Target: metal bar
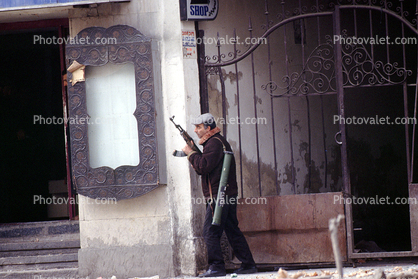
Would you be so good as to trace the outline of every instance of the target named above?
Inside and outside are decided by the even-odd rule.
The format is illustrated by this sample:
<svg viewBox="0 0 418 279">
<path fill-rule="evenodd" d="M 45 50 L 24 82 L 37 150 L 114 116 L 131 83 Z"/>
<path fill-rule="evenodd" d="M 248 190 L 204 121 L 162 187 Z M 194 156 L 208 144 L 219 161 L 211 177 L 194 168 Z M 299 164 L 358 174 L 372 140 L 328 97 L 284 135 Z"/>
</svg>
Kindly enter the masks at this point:
<svg viewBox="0 0 418 279">
<path fill-rule="evenodd" d="M 276 194 L 279 195 L 280 191 L 278 181 L 278 171 L 276 143 L 275 129 L 274 106 L 274 98 L 270 93 L 270 105 L 271 113 L 272 131 L 273 153 L 274 162 L 275 180 Z M 272 75 L 271 58 L 271 54 L 270 41 L 268 37 L 267 39 L 267 46 L 268 52 L 267 50 L 268 58 L 269 80 L 272 81 Z M 269 29 L 269 16 L 267 0 L 265 0 L 265 7 L 266 25 L 266 29 Z"/>
<path fill-rule="evenodd" d="M 412 182 L 412 180 L 410 180 L 411 174 L 411 161 L 410 148 L 409 143 L 410 145 L 409 136 L 409 130 L 408 123 L 405 123 L 405 132 L 406 148 L 407 166 L 408 184 Z M 406 119 L 408 119 L 408 98 L 406 82 L 403 85 L 404 108 L 404 114 Z"/>
<path fill-rule="evenodd" d="M 317 37 L 318 41 L 317 44 L 320 45 L 321 43 L 320 36 L 321 38 L 320 33 L 320 23 L 319 21 L 320 17 L 315 18 L 317 19 L 317 35 L 318 33 Z M 316 9 L 318 12 L 320 8 L 319 5 L 319 0 L 316 0 Z"/>
<path fill-rule="evenodd" d="M 324 108 L 323 97 L 321 94 L 320 96 L 321 117 L 322 127 L 323 144 L 324 160 L 325 165 L 324 170 L 324 183 L 326 189 L 327 187 L 327 180 L 328 166 L 327 151 L 325 123 L 325 117 Z M 317 35 L 318 33 L 317 40 L 317 44 L 319 45 L 321 44 L 320 27 L 319 17 L 317 17 Z M 316 0 L 317 10 L 318 12 L 319 8 L 319 0 Z"/>
<path fill-rule="evenodd" d="M 369 10 L 369 23 L 370 33 L 370 37 L 373 37 L 373 22 L 372 18 L 373 18 L 372 14 L 372 10 Z M 373 59 L 374 55 L 374 46 L 375 45 L 371 44 L 371 56 Z M 373 0 L 369 0 L 369 4 L 370 6 L 372 5 L 371 1 Z"/>
<path fill-rule="evenodd" d="M 291 161 L 292 182 L 294 194 L 296 194 L 295 176 L 294 169 L 293 143 L 292 134 L 291 112 L 290 96 L 287 96 L 288 112 L 289 137 L 289 138 Z M 289 75 L 289 59 L 287 51 L 287 32 L 286 25 L 283 26 L 284 38 L 284 47 L 285 53 L 286 73 L 288 77 Z M 285 14 L 284 3 L 282 0 L 282 9 L 283 17 L 285 17 Z M 289 92 L 289 88 L 290 84 L 288 84 L 288 90 Z"/>
<path fill-rule="evenodd" d="M 222 70 L 221 66 L 218 66 L 218 73 L 221 85 L 221 89 L 222 109 L 222 115 L 223 119 L 226 119 L 226 98 L 225 85 Z M 217 34 L 217 41 L 218 57 L 218 61 L 221 62 L 222 61 L 221 48 L 219 36 L 219 31 Z M 223 134 L 226 139 L 227 136 L 227 121 L 224 121 L 223 128 Z"/>
<path fill-rule="evenodd" d="M 226 92 L 224 79 L 222 71 L 222 70 L 219 66 L 219 72 L 218 72 L 220 80 L 221 85 L 222 101 L 222 115 L 223 119 L 226 119 L 227 115 L 226 110 Z M 227 122 L 229 121 L 224 121 L 223 128 L 223 134 L 226 139 L 227 137 Z"/>
<path fill-rule="evenodd" d="M 354 21 L 353 19 L 354 25 L 354 31 L 355 37 L 358 37 L 357 20 L 357 10 L 354 9 L 353 11 L 353 15 Z M 356 70 L 357 72 L 359 68 L 359 64 L 356 58 Z M 356 51 L 358 48 L 358 47 L 356 44 L 355 47 Z M 359 85 L 359 80 L 357 80 L 357 85 Z M 355 2 L 355 0 L 353 3 L 354 6 Z"/>
<path fill-rule="evenodd" d="M 388 36 L 388 17 L 386 13 L 385 14 L 385 28 L 386 36 Z M 387 59 L 387 63 L 391 62 L 390 61 L 390 55 L 389 44 L 386 44 Z M 387 10 L 387 1 L 384 1 L 385 5 L 385 10 Z"/>
<path fill-rule="evenodd" d="M 293 143 L 292 127 L 291 118 L 291 109 L 290 98 L 288 98 L 288 116 L 289 134 L 290 147 L 291 159 L 291 166 L 292 178 L 292 182 L 294 193 L 294 194 L 298 193 L 296 191 L 295 178 L 294 168 Z"/>
<path fill-rule="evenodd" d="M 342 48 L 341 43 L 336 43 L 334 48 L 335 56 L 335 60 L 336 84 L 338 104 L 339 112 L 341 117 L 345 117 L 344 96 L 343 80 L 342 61 Z M 346 131 L 345 126 L 342 122 L 340 125 L 341 139 L 342 139 L 341 152 L 342 173 L 343 179 L 343 192 L 351 194 L 351 189 L 348 164 L 347 150 Z M 347 249 L 348 257 L 349 259 L 353 253 L 354 247 L 352 205 L 346 203 L 345 206 L 346 221 L 347 235 Z M 340 6 L 336 5 L 333 16 L 333 24 L 334 34 L 338 36 L 342 35 L 341 34 L 340 15 Z"/>
<path fill-rule="evenodd" d="M 308 136 L 308 166 L 307 164 L 308 172 L 308 188 L 310 191 L 311 187 L 311 176 L 312 172 L 311 167 L 311 152 L 312 148 L 311 129 L 310 112 L 310 108 L 308 96 L 305 96 L 307 108 Z M 306 65 L 305 64 L 305 46 L 304 41 L 305 43 L 304 30 L 304 19 L 300 19 L 299 22 L 300 22 L 301 32 L 301 47 L 302 65 L 302 69 L 305 69 Z M 302 74 L 305 85 L 306 83 L 306 74 L 303 70 Z M 301 1 L 299 0 L 299 9 L 302 14 L 302 10 Z"/>
<path fill-rule="evenodd" d="M 261 179 L 260 158 L 260 153 L 259 148 L 260 150 L 259 143 L 259 138 L 258 125 L 257 120 L 255 125 L 256 133 L 256 151 L 257 155 L 258 171 L 259 195 L 262 196 Z M 255 76 L 254 55 L 255 54 L 251 53 L 251 63 L 252 75 L 253 91 L 253 95 L 254 113 L 256 120 L 257 118 L 257 98 L 256 93 Z M 249 30 L 251 40 L 253 37 L 252 32 L 252 28 L 251 19 L 250 21 L 250 26 Z"/>
<path fill-rule="evenodd" d="M 197 35 L 197 37 L 201 43 L 197 44 L 198 62 L 199 79 L 200 91 L 200 103 L 201 113 L 205 113 L 209 112 L 209 100 L 207 84 L 207 77 L 204 65 L 205 63 L 205 47 L 203 38 L 204 36 L 204 30 L 199 30 L 198 21 L 195 21 L 195 31 Z"/>
<path fill-rule="evenodd" d="M 408 179 L 409 183 L 411 183 L 415 180 L 413 180 L 414 176 L 414 169 L 413 171 L 414 165 L 414 161 L 415 145 L 416 125 L 416 121 L 414 121 L 412 129 L 412 133 L 411 158 L 410 174 Z M 414 113 L 414 119 L 417 119 L 417 112 L 418 92 L 418 87 L 416 84 L 415 89 L 415 94 Z M 417 71 L 417 75 L 416 79 L 418 82 L 418 68 Z M 417 60 L 417 64 L 418 66 L 418 62 Z"/>
<path fill-rule="evenodd" d="M 321 109 L 322 127 L 323 142 L 324 154 L 324 161 L 325 165 L 324 174 L 324 183 L 326 189 L 327 187 L 327 179 L 328 167 L 327 150 L 325 126 L 325 115 L 324 110 L 323 99 L 321 95 L 320 97 L 321 105 Z"/>
<path fill-rule="evenodd" d="M 412 132 L 411 161 L 410 171 L 410 175 L 408 178 L 411 184 L 413 182 L 414 174 L 414 169 L 413 171 L 414 165 L 415 142 L 416 128 L 416 124 L 414 121 L 413 125 Z M 414 119 L 416 119 L 417 113 L 418 92 L 418 85 L 416 84 L 418 81 L 418 48 L 417 51 L 417 61 L 416 78 L 414 86 L 415 86 L 415 93 L 414 114 Z M 418 0 L 416 2 L 416 11 L 415 16 L 416 14 L 416 18 L 418 21 Z M 416 232 L 411 232 L 411 234 Z"/>
<path fill-rule="evenodd" d="M 307 123 L 308 129 L 308 151 L 309 149 L 308 158 L 308 189 L 311 190 L 311 177 L 312 173 L 311 164 L 312 159 L 311 150 L 312 144 L 311 129 L 310 112 L 310 108 L 309 97 L 307 96 L 305 96 L 306 100 L 307 112 L 307 119 L 308 125 Z"/>
<path fill-rule="evenodd" d="M 290 94 L 286 95 L 272 96 L 275 98 L 295 97 L 302 97 L 307 95 L 308 94 L 298 93 L 296 94 Z M 334 91 L 333 91 L 332 92 L 318 93 L 309 93 L 309 96 L 319 96 L 334 95 L 338 93 Z M 346 88 L 345 86 L 344 88 Z"/>
<path fill-rule="evenodd" d="M 418 252 L 408 251 L 405 251 L 401 252 L 383 252 L 363 253 L 353 253 L 350 258 L 353 259 L 363 258 L 361 259 L 369 258 L 377 258 L 396 257 L 414 257 L 418 256 Z"/>
<path fill-rule="evenodd" d="M 408 185 L 413 181 L 409 180 L 410 176 L 411 168 L 410 170 L 411 162 L 410 154 L 409 135 L 409 130 L 408 123 L 405 123 L 405 129 L 406 149 L 407 165 Z M 407 88 L 407 84 L 406 79 L 403 85 L 404 107 L 404 114 L 407 120 L 408 116 L 408 99 Z M 405 44 L 403 44 L 402 47 L 402 51 L 403 63 L 405 69 L 406 67 L 406 53 Z M 401 21 L 401 32 L 403 39 L 405 36 L 404 24 Z M 402 16 L 404 12 L 403 7 L 403 3 L 402 1 L 400 2 L 401 6 L 401 14 Z"/>
<path fill-rule="evenodd" d="M 238 135 L 239 155 L 240 176 L 241 199 L 242 197 L 243 199 L 243 173 L 242 152 L 242 134 L 241 125 L 238 125 Z M 239 64 L 235 63 L 235 71 L 237 86 L 236 96 L 237 100 L 237 113 L 238 119 L 241 119 L 240 104 L 240 92 L 239 90 L 238 65 Z M 234 27 L 234 33 L 233 37 L 235 38 L 233 46 L 234 46 L 234 59 L 237 55 L 237 50 L 236 45 L 237 39 L 236 30 Z"/>
</svg>

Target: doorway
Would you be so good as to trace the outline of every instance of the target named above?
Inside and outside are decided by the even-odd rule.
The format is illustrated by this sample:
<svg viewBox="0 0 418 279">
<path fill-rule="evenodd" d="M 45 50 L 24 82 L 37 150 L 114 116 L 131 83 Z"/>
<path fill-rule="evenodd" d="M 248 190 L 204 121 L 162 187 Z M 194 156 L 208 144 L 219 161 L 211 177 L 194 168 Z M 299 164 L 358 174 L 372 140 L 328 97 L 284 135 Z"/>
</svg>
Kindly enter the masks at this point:
<svg viewBox="0 0 418 279">
<path fill-rule="evenodd" d="M 378 252 L 411 251 L 410 220 L 408 198 L 408 180 L 406 151 L 404 105 L 402 86 L 389 86 L 378 88 L 364 88 L 348 89 L 344 91 L 345 98 L 348 162 L 350 173 L 354 229 L 354 251 L 359 253 L 364 252 Z"/>
<path fill-rule="evenodd" d="M 0 33 L 0 144 L 0 213 L 0 223 L 31 222 L 58 219 L 68 219 L 68 213 L 55 214 L 57 210 L 64 210 L 68 205 L 64 203 L 64 199 L 60 200 L 60 205 L 53 201 L 53 195 L 58 194 L 53 188 L 66 188 L 67 174 L 65 140 L 65 130 L 63 120 L 62 68 L 63 62 L 60 53 L 60 45 L 52 43 L 37 43 L 35 39 L 44 38 L 59 38 L 61 34 L 57 26 L 35 30 L 27 29 Z"/>
</svg>

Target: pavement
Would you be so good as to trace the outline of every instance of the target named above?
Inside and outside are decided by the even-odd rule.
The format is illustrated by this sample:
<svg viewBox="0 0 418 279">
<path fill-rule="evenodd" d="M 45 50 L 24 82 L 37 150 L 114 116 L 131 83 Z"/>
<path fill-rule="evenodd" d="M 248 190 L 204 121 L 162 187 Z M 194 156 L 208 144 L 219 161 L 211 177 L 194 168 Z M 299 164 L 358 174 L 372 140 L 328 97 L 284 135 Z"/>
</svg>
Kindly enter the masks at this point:
<svg viewBox="0 0 418 279">
<path fill-rule="evenodd" d="M 418 258 L 410 259 L 378 260 L 370 261 L 363 263 L 354 263 L 350 265 L 345 265 L 343 269 L 343 277 L 347 278 L 378 279 L 382 278 L 391 279 L 397 279 L 418 278 Z M 280 279 L 285 278 L 298 279 L 323 279 L 330 278 L 335 279 L 339 278 L 335 267 L 327 267 L 315 266 L 302 268 L 294 267 L 275 268 L 280 270 L 263 271 L 262 267 L 259 272 L 252 274 L 238 275 L 230 273 L 222 277 L 213 277 L 216 278 L 253 279 Z M 189 279 L 198 278 L 198 277 L 180 276 L 175 279 Z"/>
</svg>

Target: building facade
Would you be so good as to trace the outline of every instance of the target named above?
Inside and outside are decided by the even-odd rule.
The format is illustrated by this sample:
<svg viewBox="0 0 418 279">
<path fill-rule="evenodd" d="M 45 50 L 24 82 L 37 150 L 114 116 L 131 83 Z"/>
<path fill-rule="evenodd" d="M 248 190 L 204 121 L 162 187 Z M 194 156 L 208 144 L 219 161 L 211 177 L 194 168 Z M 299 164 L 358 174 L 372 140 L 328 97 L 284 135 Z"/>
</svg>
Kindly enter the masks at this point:
<svg viewBox="0 0 418 279">
<path fill-rule="evenodd" d="M 2 159 L 0 166 L 4 176 L 1 223 L 43 221 L 58 218 L 80 218 L 79 276 L 128 277 L 195 275 L 206 268 L 205 248 L 201 233 L 204 208 L 199 179 L 185 158 L 172 157 L 172 151 L 186 145 L 169 117 L 192 134 L 191 118 L 210 110 L 236 153 L 241 202 L 238 215 L 243 229 L 258 264 L 324 263 L 334 261 L 328 230 L 328 220 L 340 214 L 346 215 L 338 237 L 345 261 L 366 257 L 417 256 L 415 204 L 403 201 L 416 198 L 414 170 L 415 123 L 406 121 L 415 118 L 417 62 L 415 3 L 364 1 L 213 1 L 132 1 L 82 1 L 51 3 L 5 1 L 0 8 L 0 41 L 4 66 L 0 79 L 3 116 L 1 125 L 4 157 L 16 158 L 10 162 Z M 48 181 L 63 181 L 68 190 L 67 197 L 77 198 L 77 205 L 68 205 L 68 213 L 60 214 L 34 201 L 34 197 L 48 197 Z M 209 21 L 198 17 L 210 13 Z M 19 196 L 19 203 L 9 202 Z M 230 254 L 229 263 L 237 261 Z"/>
</svg>

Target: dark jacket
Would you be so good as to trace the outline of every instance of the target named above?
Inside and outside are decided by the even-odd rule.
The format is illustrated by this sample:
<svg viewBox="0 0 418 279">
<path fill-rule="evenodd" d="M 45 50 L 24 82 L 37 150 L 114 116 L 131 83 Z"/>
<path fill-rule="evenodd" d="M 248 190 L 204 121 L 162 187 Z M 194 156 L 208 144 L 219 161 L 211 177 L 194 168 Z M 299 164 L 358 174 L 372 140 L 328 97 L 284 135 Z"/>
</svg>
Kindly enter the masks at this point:
<svg viewBox="0 0 418 279">
<path fill-rule="evenodd" d="M 210 199 L 210 194 L 209 185 L 211 185 L 212 191 L 212 197 L 216 198 L 218 191 L 222 168 L 224 155 L 223 150 L 224 145 L 227 151 L 232 151 L 231 146 L 221 134 L 219 129 L 216 128 L 210 131 L 207 139 L 201 139 L 200 143 L 203 145 L 203 154 L 193 153 L 188 156 L 190 162 L 195 170 L 202 178 L 202 188 L 205 198 Z M 226 191 L 226 195 L 231 196 L 236 196 L 238 192 L 236 176 L 236 169 L 235 156 L 231 162 L 228 178 L 228 186 Z"/>
</svg>

